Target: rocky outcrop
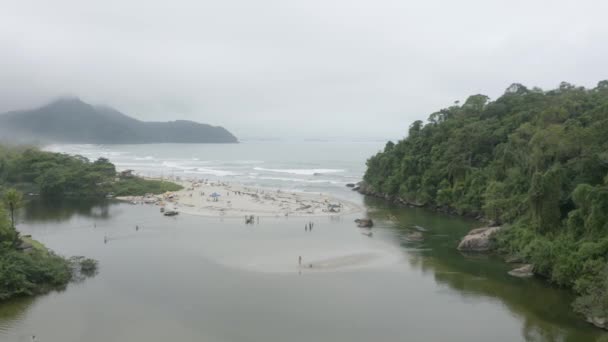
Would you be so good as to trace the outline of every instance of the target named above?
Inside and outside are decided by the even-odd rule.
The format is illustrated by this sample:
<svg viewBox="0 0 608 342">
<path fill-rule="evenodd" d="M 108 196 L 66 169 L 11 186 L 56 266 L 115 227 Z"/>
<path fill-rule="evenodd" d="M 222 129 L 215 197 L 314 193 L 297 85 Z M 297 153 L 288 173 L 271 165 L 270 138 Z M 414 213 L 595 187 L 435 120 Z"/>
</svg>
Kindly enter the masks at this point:
<svg viewBox="0 0 608 342">
<path fill-rule="evenodd" d="M 24 252 L 28 252 L 33 250 L 33 246 L 31 242 L 21 240 L 18 246 L 17 245 L 17 249 Z"/>
<path fill-rule="evenodd" d="M 504 258 L 506 263 L 515 264 L 520 264 L 524 262 L 524 261 L 520 256 L 516 255 L 510 255 Z"/>
<path fill-rule="evenodd" d="M 373 227 L 373 223 L 372 219 L 357 219 L 353 222 L 356 222 L 359 228 L 369 228 Z"/>
<path fill-rule="evenodd" d="M 533 272 L 534 268 L 535 267 L 531 264 L 527 264 L 520 267 L 514 269 L 508 272 L 508 274 L 515 277 L 524 278 L 531 277 L 535 274 Z"/>
<path fill-rule="evenodd" d="M 594 316 L 596 317 L 586 316 L 586 318 L 587 322 L 588 322 L 596 326 L 596 327 L 608 330 L 608 320 L 604 317 Z"/>
<path fill-rule="evenodd" d="M 485 227 L 471 230 L 461 241 L 458 246 L 458 250 L 462 251 L 473 252 L 486 252 L 492 249 L 493 245 L 491 239 L 494 234 L 501 230 L 501 227 Z"/>
</svg>

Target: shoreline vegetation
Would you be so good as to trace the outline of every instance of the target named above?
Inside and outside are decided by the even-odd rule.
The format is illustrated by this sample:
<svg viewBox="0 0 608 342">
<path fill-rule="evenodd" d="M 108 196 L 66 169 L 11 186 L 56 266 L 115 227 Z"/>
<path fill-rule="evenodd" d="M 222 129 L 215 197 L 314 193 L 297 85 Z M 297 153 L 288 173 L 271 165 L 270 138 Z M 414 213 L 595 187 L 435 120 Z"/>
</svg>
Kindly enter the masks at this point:
<svg viewBox="0 0 608 342">
<path fill-rule="evenodd" d="M 176 191 L 181 190 L 182 186 L 169 181 L 150 179 L 135 176 L 129 171 L 117 172 L 115 166 L 107 158 L 100 158 L 94 161 L 90 161 L 84 157 L 44 151 L 28 146 L 12 146 L 0 145 L 0 189 L 10 187 L 14 188 L 31 196 L 39 196 L 45 199 L 102 199 L 117 196 L 140 196 L 148 193 L 155 194 L 161 194 L 168 191 Z"/>
<path fill-rule="evenodd" d="M 21 236 L 14 225 L 5 209 L 0 206 L 0 302 L 7 300 L 14 297 L 27 296 L 46 293 L 53 290 L 60 290 L 66 287 L 70 281 L 79 281 L 96 273 L 97 267 L 97 261 L 81 257 L 74 257 L 67 259 L 46 248 L 43 244 L 35 240 L 29 235 Z"/>
<path fill-rule="evenodd" d="M 0 194 L 3 199 L 3 204 L 0 208 L 0 301 L 19 296 L 33 295 L 64 288 L 70 281 L 79 281 L 96 273 L 97 261 L 80 256 L 68 258 L 55 254 L 30 236 L 21 236 L 16 225 L 15 215 L 23 204 L 23 196 L 20 191 L 26 192 L 30 197 L 39 197 L 50 200 L 74 199 L 98 199 L 113 197 L 113 193 L 133 195 L 181 190 L 182 186 L 169 182 L 143 179 L 123 173 L 117 173 L 114 165 L 104 158 L 92 162 L 83 157 L 41 151 L 32 147 L 19 147 L 0 145 Z"/>
<path fill-rule="evenodd" d="M 608 329 L 608 138 L 608 81 L 601 81 L 594 89 L 586 89 L 563 82 L 557 89 L 546 91 L 537 88 L 529 89 L 520 84 L 512 84 L 499 99 L 492 101 L 485 95 L 472 95 L 462 105 L 458 102 L 429 116 L 427 124 L 419 120 L 410 125 L 407 137 L 395 143 L 389 141 L 383 150 L 369 159 L 360 192 L 406 205 L 425 207 L 447 213 L 473 217 L 484 221 L 490 226 L 503 226 L 492 237 L 493 251 L 503 254 L 509 259 L 529 264 L 528 270 L 554 284 L 571 290 L 578 296 L 572 308 L 597 327 Z"/>
</svg>

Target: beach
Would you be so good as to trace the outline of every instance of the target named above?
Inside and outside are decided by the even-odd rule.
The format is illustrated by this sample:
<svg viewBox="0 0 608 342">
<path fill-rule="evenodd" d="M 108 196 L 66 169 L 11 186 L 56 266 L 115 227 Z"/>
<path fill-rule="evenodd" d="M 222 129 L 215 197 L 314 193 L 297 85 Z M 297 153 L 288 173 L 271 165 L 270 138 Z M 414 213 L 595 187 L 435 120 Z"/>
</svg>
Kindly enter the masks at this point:
<svg viewBox="0 0 608 342">
<path fill-rule="evenodd" d="M 249 216 L 264 217 L 278 217 L 282 216 L 313 217 L 343 215 L 353 214 L 362 211 L 362 207 L 354 203 L 323 193 L 315 193 L 288 191 L 266 188 L 245 186 L 237 183 L 203 180 L 173 180 L 183 186 L 182 190 L 155 195 L 117 197 L 118 200 L 126 201 L 133 204 L 145 204 L 158 206 L 165 212 L 172 211 L 191 215 L 235 217 Z"/>
</svg>

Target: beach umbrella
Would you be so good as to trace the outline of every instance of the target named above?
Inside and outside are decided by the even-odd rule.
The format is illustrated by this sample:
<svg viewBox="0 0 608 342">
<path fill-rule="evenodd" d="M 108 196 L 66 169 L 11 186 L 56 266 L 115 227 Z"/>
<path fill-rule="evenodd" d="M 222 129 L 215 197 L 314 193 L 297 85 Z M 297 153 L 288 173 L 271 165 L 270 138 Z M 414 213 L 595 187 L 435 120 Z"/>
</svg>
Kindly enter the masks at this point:
<svg viewBox="0 0 608 342">
<path fill-rule="evenodd" d="M 210 195 L 210 196 L 215 198 L 221 196 L 221 195 L 216 192 L 215 192 Z"/>
</svg>

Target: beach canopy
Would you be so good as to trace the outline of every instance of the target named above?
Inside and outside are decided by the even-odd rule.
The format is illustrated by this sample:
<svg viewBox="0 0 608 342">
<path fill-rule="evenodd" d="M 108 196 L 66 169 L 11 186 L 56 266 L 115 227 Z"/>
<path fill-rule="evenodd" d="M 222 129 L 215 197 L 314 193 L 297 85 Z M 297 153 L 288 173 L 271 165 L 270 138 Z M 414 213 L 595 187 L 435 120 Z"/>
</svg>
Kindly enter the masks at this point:
<svg viewBox="0 0 608 342">
<path fill-rule="evenodd" d="M 211 194 L 210 197 L 214 197 L 215 198 L 221 196 L 221 195 L 216 192 L 215 192 Z"/>
</svg>

